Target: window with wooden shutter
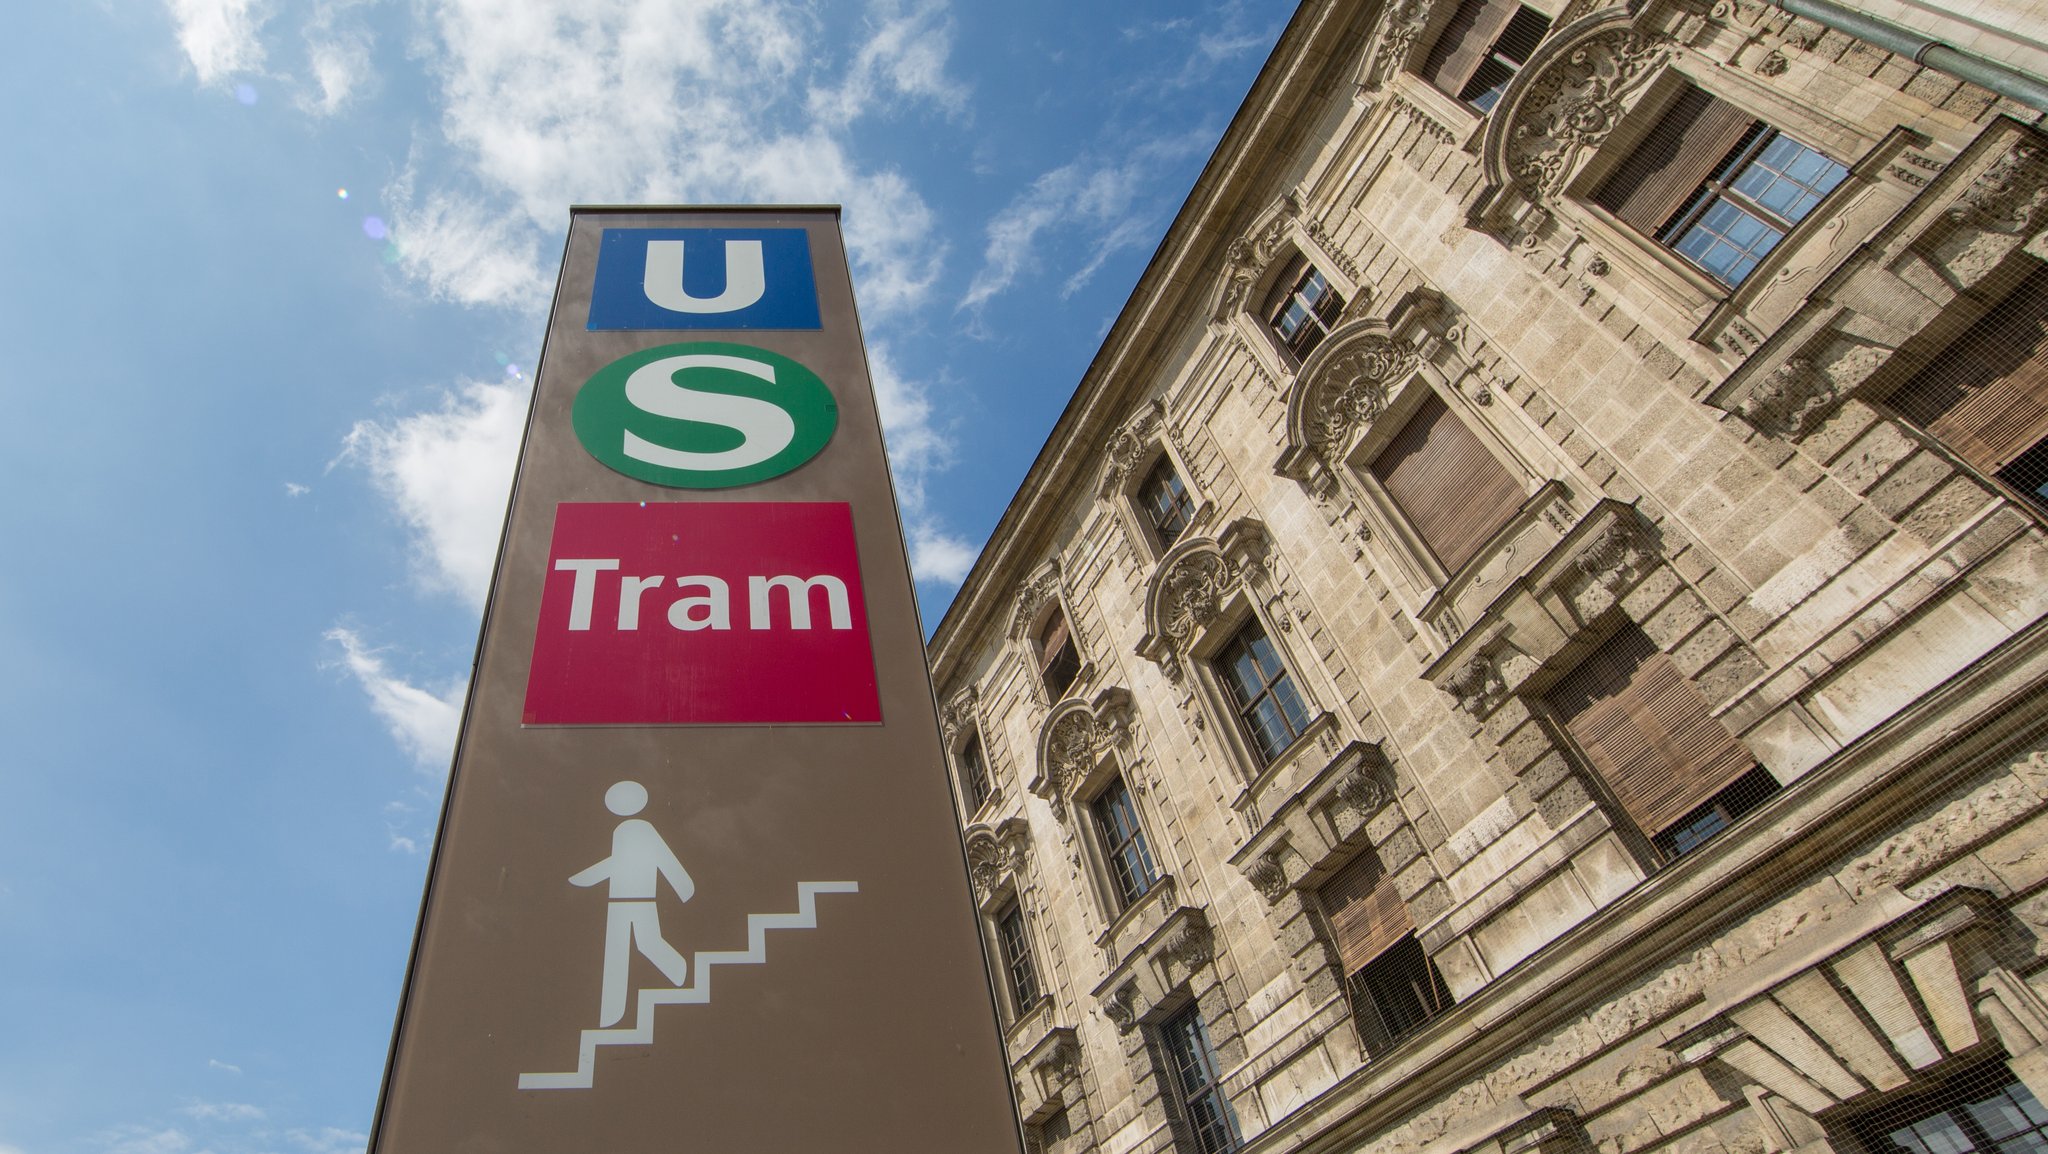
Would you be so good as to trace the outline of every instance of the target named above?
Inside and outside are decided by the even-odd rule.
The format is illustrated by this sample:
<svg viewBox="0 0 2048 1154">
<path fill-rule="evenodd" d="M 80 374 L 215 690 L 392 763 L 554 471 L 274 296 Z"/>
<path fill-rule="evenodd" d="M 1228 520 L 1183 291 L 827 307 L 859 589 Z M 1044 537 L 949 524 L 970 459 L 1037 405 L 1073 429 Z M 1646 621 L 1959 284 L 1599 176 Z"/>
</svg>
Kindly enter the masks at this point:
<svg viewBox="0 0 2048 1154">
<path fill-rule="evenodd" d="M 1517 512 L 1524 498 L 1522 486 L 1433 392 L 1374 461 L 1370 470 L 1446 572 L 1455 573 Z"/>
<path fill-rule="evenodd" d="M 1757 764 L 1750 754 L 1712 714 L 1704 696 L 1638 628 L 1632 624 L 1619 631 L 1555 686 L 1547 696 L 1573 737 L 1625 811 L 1645 834 L 1654 838 L 1746 776 Z"/>
<path fill-rule="evenodd" d="M 1056 701 L 1064 696 L 1078 675 L 1081 663 L 1064 614 L 1056 608 L 1039 636 L 1038 651 L 1041 678 L 1050 697 Z"/>
<path fill-rule="evenodd" d="M 2048 474 L 2032 459 L 2042 455 L 2029 452 L 2048 440 L 2048 268 L 2037 269 L 1914 377 L 1890 395 L 1886 403 L 1985 473 L 1995 475 L 2038 503 L 2048 504 Z"/>
<path fill-rule="evenodd" d="M 1482 112 L 1490 112 L 1499 101 L 1511 81 L 1527 62 L 1551 25 L 1550 18 L 1525 5 L 1518 8 L 1457 93 L 1458 98 Z"/>
<path fill-rule="evenodd" d="M 1425 58 L 1421 76 L 1446 94 L 1456 95 L 1461 92 L 1520 8 L 1516 0 L 1463 0 Z"/>
<path fill-rule="evenodd" d="M 1725 162 L 1731 152 L 1758 124 L 1754 117 L 1696 87 L 1687 85 L 1668 107 L 1657 123 L 1593 193 L 1593 201 L 1645 234 L 1654 236 Z"/>
<path fill-rule="evenodd" d="M 1356 973 L 1414 929 L 1413 922 L 1392 881 L 1375 853 L 1367 849 L 1331 876 L 1317 892 L 1346 975 Z"/>
</svg>

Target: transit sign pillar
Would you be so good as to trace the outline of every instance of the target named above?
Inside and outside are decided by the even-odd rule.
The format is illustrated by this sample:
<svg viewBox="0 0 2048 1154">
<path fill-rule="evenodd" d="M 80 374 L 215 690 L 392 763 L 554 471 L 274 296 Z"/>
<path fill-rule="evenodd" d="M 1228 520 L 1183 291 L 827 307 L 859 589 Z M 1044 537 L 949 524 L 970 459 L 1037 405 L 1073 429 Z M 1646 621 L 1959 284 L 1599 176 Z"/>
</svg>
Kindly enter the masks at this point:
<svg viewBox="0 0 2048 1154">
<path fill-rule="evenodd" d="M 904 547 L 836 209 L 576 208 L 572 220 L 373 1133 L 371 1154 L 782 1154 L 789 1151 L 1022 1151 L 1011 1087 L 948 782 Z"/>
</svg>

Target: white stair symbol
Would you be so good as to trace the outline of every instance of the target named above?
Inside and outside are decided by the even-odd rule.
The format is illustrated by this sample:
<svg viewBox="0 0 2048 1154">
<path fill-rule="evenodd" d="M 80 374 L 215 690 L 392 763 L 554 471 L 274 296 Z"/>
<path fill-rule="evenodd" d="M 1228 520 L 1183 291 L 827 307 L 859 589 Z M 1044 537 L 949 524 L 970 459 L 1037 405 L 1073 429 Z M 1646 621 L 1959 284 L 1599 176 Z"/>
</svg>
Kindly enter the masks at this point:
<svg viewBox="0 0 2048 1154">
<path fill-rule="evenodd" d="M 798 910 L 790 914 L 748 914 L 748 949 L 736 951 L 700 951 L 694 955 L 691 984 L 678 988 L 641 988 L 637 993 L 637 1008 L 633 1026 L 581 1031 L 577 1070 L 567 1072 L 519 1074 L 518 1086 L 521 1090 L 590 1088 L 594 1082 L 595 1053 L 599 1046 L 652 1044 L 655 1007 L 668 1004 L 702 1004 L 710 1000 L 710 974 L 716 966 L 765 963 L 765 939 L 768 929 L 816 929 L 815 896 L 821 893 L 857 893 L 859 883 L 848 881 L 798 883 Z"/>
</svg>

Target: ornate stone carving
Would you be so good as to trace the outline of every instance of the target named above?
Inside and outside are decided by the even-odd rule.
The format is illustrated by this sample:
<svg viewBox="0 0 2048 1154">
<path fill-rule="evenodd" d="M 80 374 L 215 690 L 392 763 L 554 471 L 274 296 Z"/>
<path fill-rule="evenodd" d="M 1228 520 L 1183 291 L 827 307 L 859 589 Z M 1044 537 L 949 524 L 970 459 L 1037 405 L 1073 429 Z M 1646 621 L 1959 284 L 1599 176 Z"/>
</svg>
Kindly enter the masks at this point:
<svg viewBox="0 0 2048 1154">
<path fill-rule="evenodd" d="M 1277 254 L 1291 224 L 1300 215 L 1301 206 L 1291 193 L 1282 197 L 1271 217 L 1255 231 L 1232 242 L 1226 251 L 1223 291 L 1216 314 L 1216 320 L 1224 320 L 1244 305 L 1255 282 Z"/>
<path fill-rule="evenodd" d="M 1379 90 L 1405 65 L 1416 41 L 1427 26 L 1432 6 L 1431 0 L 1397 0 L 1387 6 L 1376 42 L 1378 47 L 1362 79 L 1363 86 L 1369 91 Z"/>
<path fill-rule="evenodd" d="M 1160 593 L 1160 615 L 1165 631 L 1177 647 L 1184 648 L 1201 628 L 1214 618 L 1237 575 L 1229 564 L 1217 553 L 1195 552 L 1182 557 L 1165 576 Z"/>
<path fill-rule="evenodd" d="M 1652 75 L 1667 51 L 1659 41 L 1624 26 L 1597 33 L 1565 52 L 1535 78 L 1516 107 L 1506 146 L 1507 170 L 1513 180 L 1538 197 L 1557 197 L 1583 157 L 1599 147 Z"/>
<path fill-rule="evenodd" d="M 1757 74 L 1767 77 L 1775 77 L 1783 74 L 1789 66 L 1788 60 L 1782 52 L 1774 49 L 1768 52 L 1756 63 L 1755 70 Z"/>
<path fill-rule="evenodd" d="M 1355 768 L 1337 783 L 1334 793 L 1340 803 L 1362 815 L 1369 815 L 1378 811 L 1390 800 L 1385 784 L 1370 766 L 1362 765 Z"/>
<path fill-rule="evenodd" d="M 1589 578 L 1606 588 L 1614 589 L 1640 570 L 1644 558 L 1641 542 L 1635 528 L 1626 520 L 1616 520 L 1605 527 L 1584 546 L 1574 560 L 1575 567 Z"/>
<path fill-rule="evenodd" d="M 1009 634 L 1014 638 L 1021 638 L 1025 636 L 1046 604 L 1057 597 L 1062 587 L 1059 566 L 1056 559 L 1047 564 L 1020 588 Z"/>
<path fill-rule="evenodd" d="M 1272 849 L 1253 860 L 1246 868 L 1246 877 L 1269 904 L 1277 903 L 1291 888 L 1282 861 L 1282 852 L 1278 849 Z"/>
<path fill-rule="evenodd" d="M 1125 983 L 1103 1001 L 1103 1013 L 1116 1027 L 1120 1034 L 1128 1034 L 1137 1025 L 1135 1002 L 1137 992 L 1133 983 Z"/>
<path fill-rule="evenodd" d="M 1476 717 L 1485 715 L 1502 700 L 1505 694 L 1505 685 L 1499 670 L 1486 655 L 1476 655 L 1445 678 L 1440 687 L 1457 699 L 1461 708 Z"/>
<path fill-rule="evenodd" d="M 1304 219 L 1304 228 L 1322 250 L 1323 254 L 1341 271 L 1355 283 L 1359 283 L 1362 279 L 1355 264 L 1330 235 L 1321 220 L 1311 217 Z"/>
<path fill-rule="evenodd" d="M 1162 958 L 1178 963 L 1190 972 L 1208 963 L 1214 957 L 1214 940 L 1212 931 L 1205 920 L 1195 916 L 1188 916 L 1161 947 L 1160 954 Z"/>
<path fill-rule="evenodd" d="M 1033 1068 L 1040 1084 L 1047 1096 L 1072 1082 L 1079 1076 L 1081 1055 L 1078 1046 L 1070 1039 L 1061 1039 Z"/>
<path fill-rule="evenodd" d="M 2043 204 L 2048 201 L 2048 149 L 2030 139 L 2013 142 L 1960 196 L 1949 211 L 1950 218 L 1958 223 L 2014 233 L 2031 231 L 2040 216 Z"/>
<path fill-rule="evenodd" d="M 966 837 L 966 849 L 971 881 L 977 902 L 986 902 L 1000 887 L 1005 877 L 1017 873 L 1023 865 L 1023 838 L 1021 829 L 1007 827 L 995 830 L 980 828 L 971 831 Z"/>
<path fill-rule="evenodd" d="M 1413 368 L 1417 356 L 1412 346 L 1376 332 L 1351 340 L 1318 368 L 1307 398 L 1305 427 L 1309 443 L 1325 461 L 1338 454 L 1356 430 L 1369 424 L 1384 412 L 1393 387 Z"/>
<path fill-rule="evenodd" d="M 1128 475 L 1152 455 L 1155 445 L 1154 438 L 1162 422 L 1161 411 L 1156 404 L 1144 409 L 1110 438 L 1103 451 L 1108 463 L 1101 491 L 1104 499 L 1113 495 Z"/>
<path fill-rule="evenodd" d="M 1058 718 L 1054 723 L 1047 740 L 1047 774 L 1058 796 L 1067 796 L 1093 766 L 1097 755 L 1104 745 L 1100 726 L 1091 712 L 1075 709 Z"/>
<path fill-rule="evenodd" d="M 962 733 L 977 729 L 976 716 L 977 692 L 971 684 L 953 696 L 942 709 L 940 717 L 943 737 L 947 746 L 951 747 Z"/>
<path fill-rule="evenodd" d="M 1807 357 L 1795 356 L 1780 364 L 1755 385 L 1737 408 L 1738 415 L 1761 432 L 1800 437 L 1812 431 L 1832 408 L 1839 395 L 1832 377 Z"/>
</svg>

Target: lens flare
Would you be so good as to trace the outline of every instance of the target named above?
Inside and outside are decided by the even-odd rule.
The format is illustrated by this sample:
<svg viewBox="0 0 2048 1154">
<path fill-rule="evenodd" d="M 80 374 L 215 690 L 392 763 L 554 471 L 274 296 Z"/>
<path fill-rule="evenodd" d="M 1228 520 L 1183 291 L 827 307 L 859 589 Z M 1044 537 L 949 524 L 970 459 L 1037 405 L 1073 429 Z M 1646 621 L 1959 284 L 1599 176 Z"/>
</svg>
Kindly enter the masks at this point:
<svg viewBox="0 0 2048 1154">
<path fill-rule="evenodd" d="M 238 102 L 245 106 L 252 106 L 257 103 L 258 97 L 256 89 L 248 83 L 240 83 L 234 86 L 234 95 Z"/>
<path fill-rule="evenodd" d="M 374 240 L 386 240 L 389 236 L 389 231 L 384 221 L 379 217 L 373 215 L 364 217 L 362 224 L 362 230 L 367 237 Z"/>
<path fill-rule="evenodd" d="M 349 199 L 349 191 L 344 187 L 336 189 L 336 194 L 338 199 L 345 200 Z"/>
</svg>

